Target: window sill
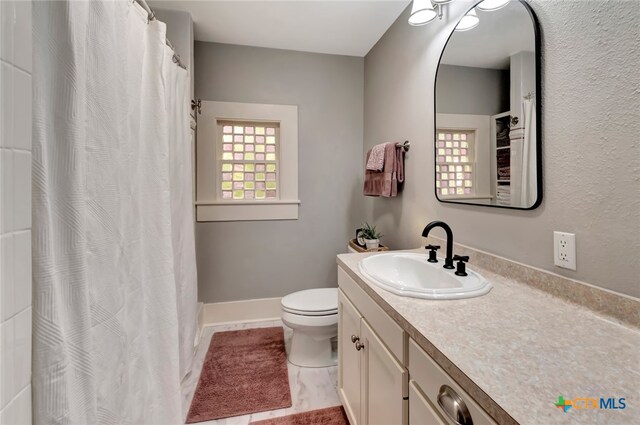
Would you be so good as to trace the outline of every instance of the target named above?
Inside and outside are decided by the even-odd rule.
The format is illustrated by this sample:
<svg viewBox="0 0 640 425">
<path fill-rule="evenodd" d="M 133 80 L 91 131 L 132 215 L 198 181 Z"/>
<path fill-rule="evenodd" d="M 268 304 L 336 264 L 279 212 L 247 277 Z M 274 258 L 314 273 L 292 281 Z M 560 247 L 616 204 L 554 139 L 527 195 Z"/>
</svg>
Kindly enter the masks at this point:
<svg viewBox="0 0 640 425">
<path fill-rule="evenodd" d="M 300 200 L 272 200 L 270 201 L 202 201 L 196 203 L 197 219 L 198 222 L 220 221 L 250 221 L 273 220 L 297 220 Z"/>
</svg>

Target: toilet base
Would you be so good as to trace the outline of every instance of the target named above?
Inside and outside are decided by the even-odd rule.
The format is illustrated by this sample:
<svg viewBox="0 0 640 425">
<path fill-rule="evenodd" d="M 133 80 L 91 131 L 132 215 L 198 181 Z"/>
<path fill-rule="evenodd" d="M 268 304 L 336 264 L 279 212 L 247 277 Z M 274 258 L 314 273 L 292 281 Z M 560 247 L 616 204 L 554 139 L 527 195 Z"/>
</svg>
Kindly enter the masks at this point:
<svg viewBox="0 0 640 425">
<path fill-rule="evenodd" d="M 288 358 L 289 362 L 297 366 L 304 367 L 328 367 L 337 365 L 337 357 L 333 352 L 331 339 L 317 339 L 308 335 L 303 334 L 294 330 L 291 342 L 291 346 Z"/>
</svg>

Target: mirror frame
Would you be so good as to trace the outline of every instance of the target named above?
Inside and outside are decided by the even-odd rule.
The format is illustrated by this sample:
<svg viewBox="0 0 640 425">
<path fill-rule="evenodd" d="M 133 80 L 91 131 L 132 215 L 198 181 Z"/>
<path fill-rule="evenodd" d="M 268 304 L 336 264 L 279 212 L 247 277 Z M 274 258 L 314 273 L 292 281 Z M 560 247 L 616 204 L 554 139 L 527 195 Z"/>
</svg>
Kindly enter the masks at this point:
<svg viewBox="0 0 640 425">
<path fill-rule="evenodd" d="M 537 193 L 537 198 L 533 205 L 528 207 L 521 207 L 501 205 L 495 205 L 453 200 L 443 200 L 438 197 L 436 183 L 437 179 L 436 166 L 437 148 L 436 144 L 437 136 L 437 100 L 436 90 L 438 78 L 438 74 L 443 56 L 451 38 L 455 32 L 455 26 L 449 35 L 440 55 L 434 81 L 433 91 L 434 105 L 434 130 L 432 142 L 434 147 L 433 172 L 433 188 L 436 199 L 442 203 L 488 207 L 505 209 L 526 210 L 532 210 L 537 208 L 541 205 L 543 198 L 542 143 L 542 119 L 541 96 L 541 56 L 542 58 L 540 30 L 539 22 L 534 12 L 528 3 L 522 0 L 510 0 L 517 1 L 523 6 L 530 16 L 534 28 L 535 58 L 535 73 L 536 81 L 535 85 L 536 95 L 536 147 Z M 477 1 L 465 14 L 477 6 L 482 1 Z"/>
</svg>

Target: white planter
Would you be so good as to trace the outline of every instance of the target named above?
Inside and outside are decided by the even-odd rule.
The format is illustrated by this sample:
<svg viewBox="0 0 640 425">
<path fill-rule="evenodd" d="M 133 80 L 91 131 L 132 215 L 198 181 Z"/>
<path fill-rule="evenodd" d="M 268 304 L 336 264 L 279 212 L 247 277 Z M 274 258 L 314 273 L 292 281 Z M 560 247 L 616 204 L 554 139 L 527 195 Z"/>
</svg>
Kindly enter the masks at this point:
<svg viewBox="0 0 640 425">
<path fill-rule="evenodd" d="M 379 247 L 379 244 L 380 240 L 378 239 L 365 239 L 366 248 L 369 249 L 375 249 Z"/>
</svg>

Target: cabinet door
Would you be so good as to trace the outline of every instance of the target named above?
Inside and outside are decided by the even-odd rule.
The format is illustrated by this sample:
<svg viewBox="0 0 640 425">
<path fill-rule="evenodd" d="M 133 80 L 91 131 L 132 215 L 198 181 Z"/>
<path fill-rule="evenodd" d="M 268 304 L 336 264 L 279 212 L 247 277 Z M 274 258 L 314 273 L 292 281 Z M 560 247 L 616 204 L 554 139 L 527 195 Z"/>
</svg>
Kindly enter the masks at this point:
<svg viewBox="0 0 640 425">
<path fill-rule="evenodd" d="M 361 425 L 361 382 L 361 352 L 357 351 L 354 344 L 351 339 L 353 335 L 360 338 L 360 326 L 361 316 L 354 306 L 347 298 L 341 290 L 339 290 L 338 298 L 339 320 L 338 338 L 339 370 L 338 388 L 340 397 L 348 417 L 351 425 Z"/>
<path fill-rule="evenodd" d="M 408 423 L 408 408 L 406 398 L 408 390 L 408 378 L 406 369 L 399 363 L 370 327 L 364 318 L 361 322 L 361 341 L 364 345 L 363 352 L 363 409 L 363 423 L 370 425 L 402 425 Z"/>
<path fill-rule="evenodd" d="M 411 380 L 409 383 L 409 423 L 412 425 L 446 425 L 446 423 L 439 415 L 432 406 L 431 404 L 418 386 L 415 381 Z"/>
</svg>

